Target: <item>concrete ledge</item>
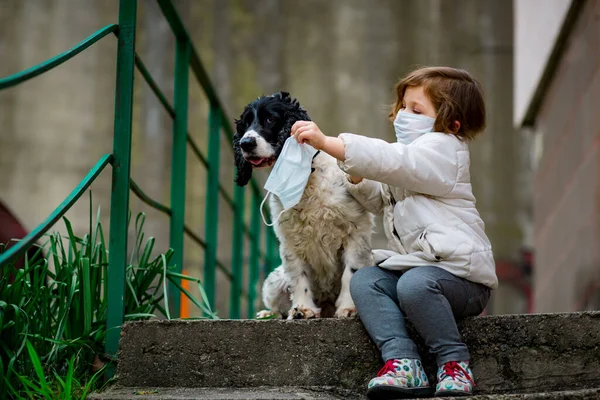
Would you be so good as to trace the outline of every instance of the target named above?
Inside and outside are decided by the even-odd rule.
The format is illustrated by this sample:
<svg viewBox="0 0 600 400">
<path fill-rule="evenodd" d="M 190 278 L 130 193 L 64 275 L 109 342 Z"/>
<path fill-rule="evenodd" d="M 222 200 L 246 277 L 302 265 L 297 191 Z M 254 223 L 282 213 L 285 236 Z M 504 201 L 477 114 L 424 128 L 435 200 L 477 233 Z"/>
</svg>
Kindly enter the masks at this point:
<svg viewBox="0 0 600 400">
<path fill-rule="evenodd" d="M 149 321 L 126 324 L 122 333 L 117 374 L 119 385 L 126 387 L 235 388 L 270 387 L 332 387 L 363 394 L 368 381 L 381 365 L 378 352 L 358 320 L 321 319 L 308 321 L 254 320 L 186 321 Z M 471 352 L 478 394 L 542 392 L 600 387 L 600 312 L 588 313 L 493 316 L 471 318 L 460 323 L 461 333 Z M 436 366 L 426 354 L 423 359 L 431 378 Z M 419 343 L 423 355 L 423 345 Z"/>
<path fill-rule="evenodd" d="M 101 394 L 95 394 L 89 397 L 90 400 L 115 400 L 138 399 L 150 399 L 154 400 L 173 399 L 224 400 L 343 400 L 353 400 L 364 399 L 366 396 L 355 396 L 351 393 L 337 393 L 326 388 L 274 387 L 264 387 L 241 389 L 235 388 L 118 388 L 112 388 Z"/>
<path fill-rule="evenodd" d="M 285 387 L 287 388 L 252 388 L 248 389 L 208 388 L 113 388 L 101 394 L 95 394 L 89 397 L 90 400 L 112 400 L 145 399 L 157 400 L 176 399 L 218 400 L 343 400 L 365 399 L 365 396 L 355 397 L 320 389 Z M 518 395 L 482 395 L 470 397 L 469 400 L 595 400 L 600 398 L 600 389 L 585 389 L 583 390 L 541 393 Z M 441 400 L 445 398 L 435 398 Z"/>
</svg>

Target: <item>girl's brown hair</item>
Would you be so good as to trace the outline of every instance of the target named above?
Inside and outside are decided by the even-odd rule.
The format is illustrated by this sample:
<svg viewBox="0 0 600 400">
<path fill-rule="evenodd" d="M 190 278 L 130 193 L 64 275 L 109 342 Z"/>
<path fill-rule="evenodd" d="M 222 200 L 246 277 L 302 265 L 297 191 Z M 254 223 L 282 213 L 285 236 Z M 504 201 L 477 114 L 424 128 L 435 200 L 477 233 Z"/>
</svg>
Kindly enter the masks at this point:
<svg viewBox="0 0 600 400">
<path fill-rule="evenodd" d="M 482 87 L 479 82 L 475 79 L 465 70 L 446 67 L 426 67 L 417 69 L 398 82 L 395 87 L 397 98 L 390 111 L 389 118 L 393 122 L 397 113 L 402 107 L 403 98 L 407 87 L 423 86 L 425 92 L 436 109 L 437 115 L 434 126 L 436 132 L 452 133 L 461 139 L 471 140 L 479 133 L 484 130 L 486 121 L 486 113 Z M 459 129 L 455 130 L 455 120 L 460 123 Z"/>
</svg>

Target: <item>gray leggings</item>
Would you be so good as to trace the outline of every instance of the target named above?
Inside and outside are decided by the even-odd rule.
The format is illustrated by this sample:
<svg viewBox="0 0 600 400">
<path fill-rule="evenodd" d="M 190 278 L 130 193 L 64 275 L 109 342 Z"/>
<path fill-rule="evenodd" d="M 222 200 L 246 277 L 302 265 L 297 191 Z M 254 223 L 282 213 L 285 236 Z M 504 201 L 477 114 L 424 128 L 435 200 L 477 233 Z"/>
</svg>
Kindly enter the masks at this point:
<svg viewBox="0 0 600 400">
<path fill-rule="evenodd" d="M 403 272 L 386 270 L 379 267 L 367 267 L 359 269 L 352 278 L 350 286 L 351 295 L 356 305 L 360 318 L 369 334 L 380 350 L 383 360 L 408 358 L 413 359 L 420 359 L 416 344 L 407 334 L 405 319 L 409 320 L 423 339 L 430 352 L 436 356 L 438 365 L 451 361 L 468 361 L 470 357 L 467 347 L 462 341 L 455 318 L 479 315 L 484 309 L 490 296 L 490 290 L 485 286 L 462 279 L 440 268 L 432 266 L 421 266 Z"/>
</svg>

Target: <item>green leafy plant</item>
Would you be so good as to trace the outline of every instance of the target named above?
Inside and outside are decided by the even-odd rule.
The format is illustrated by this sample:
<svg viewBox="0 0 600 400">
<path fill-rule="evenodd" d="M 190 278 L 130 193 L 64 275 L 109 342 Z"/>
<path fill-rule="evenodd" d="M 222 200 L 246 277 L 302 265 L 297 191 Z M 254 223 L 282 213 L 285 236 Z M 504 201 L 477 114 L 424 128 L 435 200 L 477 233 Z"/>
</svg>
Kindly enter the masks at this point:
<svg viewBox="0 0 600 400">
<path fill-rule="evenodd" d="M 45 236 L 40 248 L 46 257 L 35 257 L 33 263 L 26 259 L 22 269 L 14 271 L 14 265 L 5 265 L 0 277 L 0 398 L 5 398 L 8 393 L 27 398 L 67 398 L 88 392 L 81 388 L 95 389 L 98 383 L 97 370 L 111 360 L 103 354 L 106 333 L 108 252 L 98 209 L 96 223 L 92 225 L 91 198 L 89 232 L 81 238 L 74 234 L 70 220 L 63 218 L 67 234 L 52 233 Z M 217 319 L 208 302 L 200 280 L 173 272 L 170 263 L 173 254 L 172 250 L 153 256 L 155 239 L 151 237 L 146 240 L 143 231 L 146 215 L 140 212 L 135 219 L 135 241 L 126 270 L 125 295 L 125 321 L 154 318 L 161 314 L 168 318 L 167 282 L 173 282 L 190 301 L 201 310 L 204 318 Z M 201 299 L 197 299 L 178 282 L 183 279 L 197 285 Z M 10 283 L 8 270 L 12 272 L 14 280 Z"/>
<path fill-rule="evenodd" d="M 104 371 L 103 367 L 95 373 L 83 383 L 75 376 L 75 365 L 77 357 L 71 357 L 68 361 L 67 369 L 64 377 L 53 369 L 51 377 L 46 376 L 47 370 L 43 366 L 39 357 L 31 342 L 27 341 L 26 344 L 29 356 L 34 368 L 35 376 L 30 376 L 15 374 L 22 388 L 21 390 L 17 390 L 9 383 L 7 383 L 9 394 L 15 398 L 44 399 L 62 399 L 66 400 L 75 399 L 86 399 L 99 381 Z"/>
</svg>

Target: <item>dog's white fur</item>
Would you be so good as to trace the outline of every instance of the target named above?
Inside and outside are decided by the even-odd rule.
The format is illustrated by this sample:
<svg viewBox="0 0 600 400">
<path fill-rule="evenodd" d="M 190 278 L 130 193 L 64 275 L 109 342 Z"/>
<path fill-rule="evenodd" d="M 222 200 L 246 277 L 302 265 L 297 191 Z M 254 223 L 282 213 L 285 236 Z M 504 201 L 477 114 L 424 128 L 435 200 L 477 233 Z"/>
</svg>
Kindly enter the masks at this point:
<svg viewBox="0 0 600 400">
<path fill-rule="evenodd" d="M 301 200 L 296 206 L 284 212 L 275 223 L 274 228 L 279 241 L 282 265 L 274 270 L 264 282 L 262 293 L 263 302 L 271 313 L 262 312 L 257 315 L 263 317 L 272 313 L 298 319 L 324 316 L 351 317 L 357 313 L 349 291 L 349 283 L 354 271 L 365 266 L 373 265 L 371 249 L 371 236 L 373 228 L 373 217 L 347 191 L 348 180 L 337 164 L 335 159 L 321 151 L 313 160 L 313 170 Z M 282 210 L 281 202 L 273 194 L 270 198 L 271 217 L 276 218 Z M 335 305 L 335 313 L 327 311 L 332 309 Z"/>
<path fill-rule="evenodd" d="M 253 130 L 249 130 L 243 135 L 242 139 L 247 138 L 255 138 L 257 146 L 253 151 L 253 153 L 259 154 L 263 157 L 268 158 L 274 156 L 274 151 L 271 145 L 261 136 L 257 132 Z M 250 156 L 246 152 L 242 150 L 242 153 L 246 156 Z"/>
</svg>

